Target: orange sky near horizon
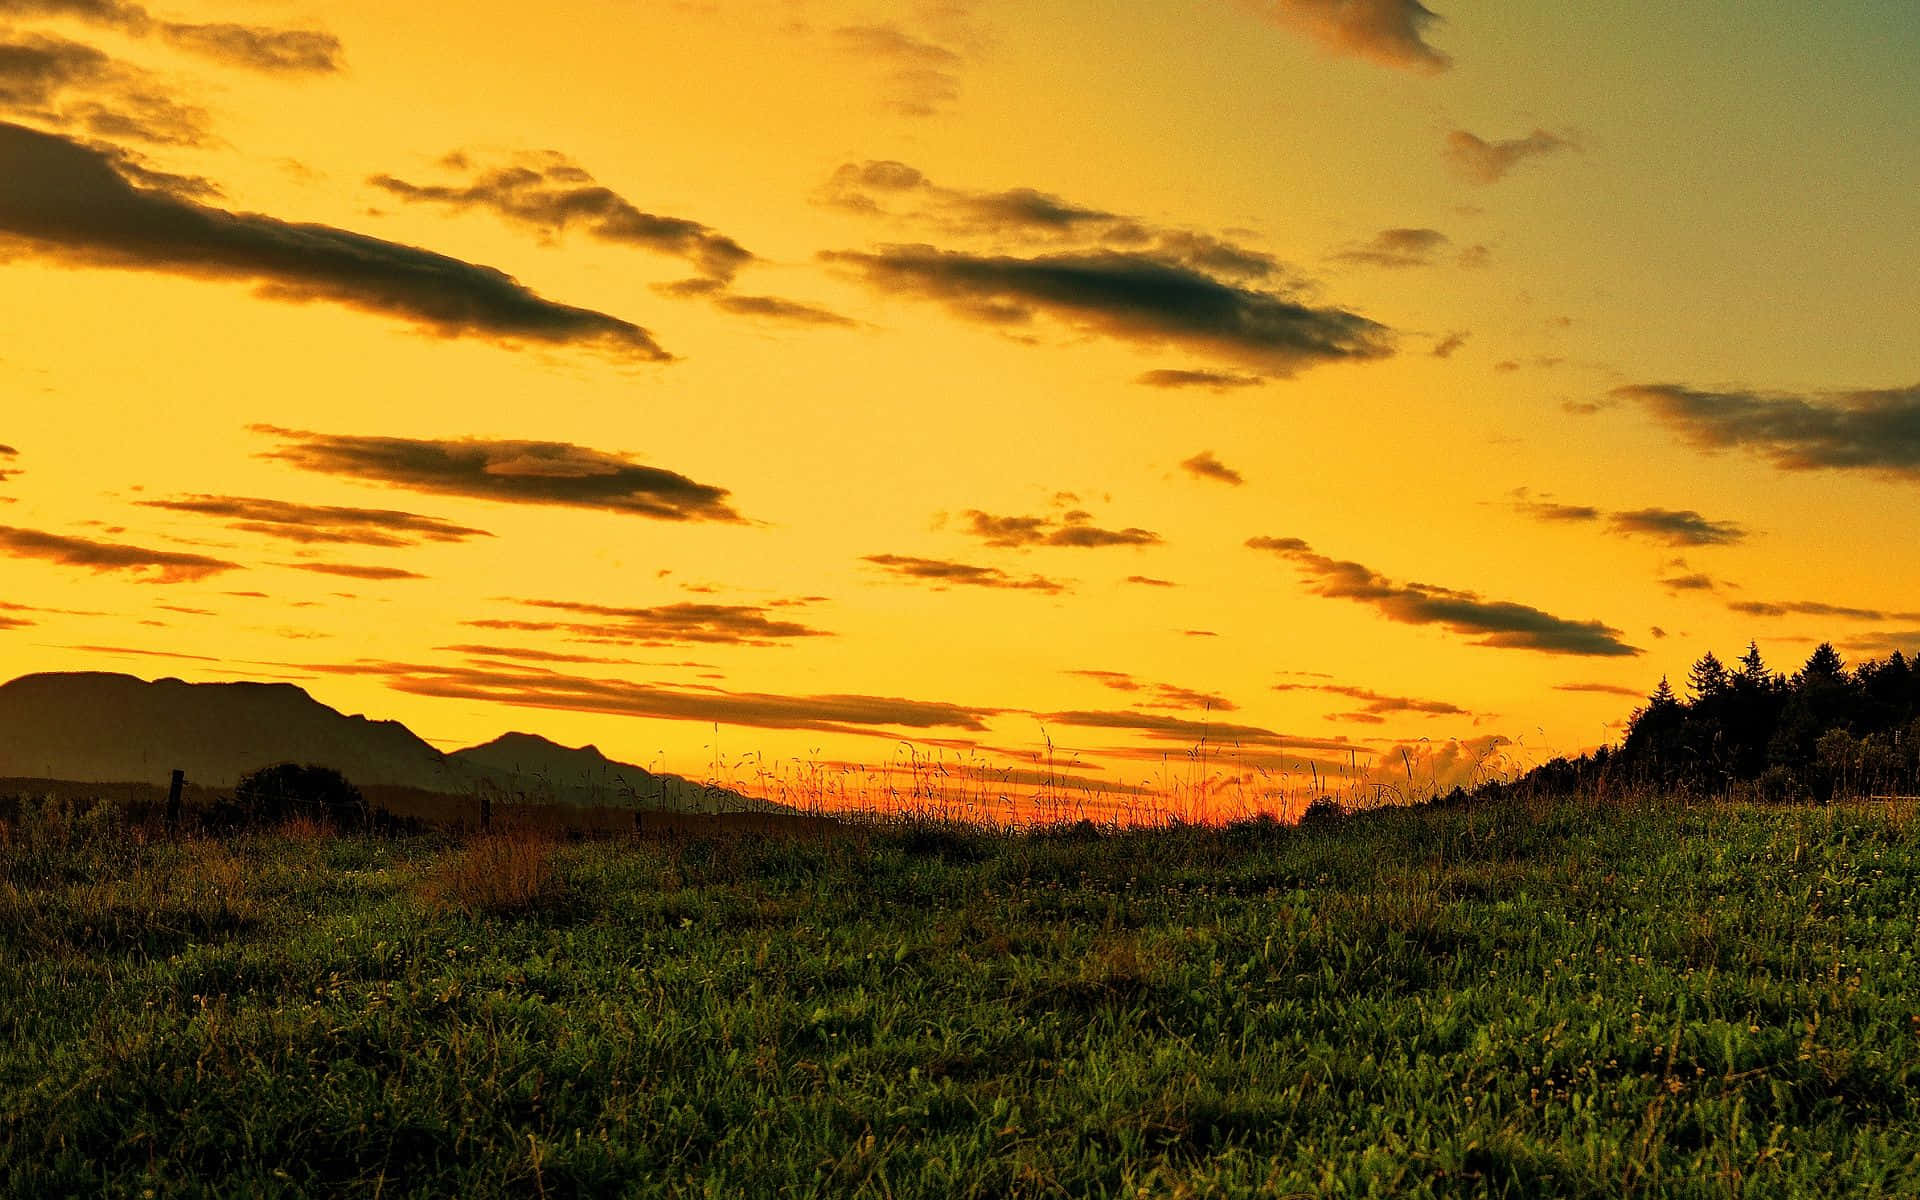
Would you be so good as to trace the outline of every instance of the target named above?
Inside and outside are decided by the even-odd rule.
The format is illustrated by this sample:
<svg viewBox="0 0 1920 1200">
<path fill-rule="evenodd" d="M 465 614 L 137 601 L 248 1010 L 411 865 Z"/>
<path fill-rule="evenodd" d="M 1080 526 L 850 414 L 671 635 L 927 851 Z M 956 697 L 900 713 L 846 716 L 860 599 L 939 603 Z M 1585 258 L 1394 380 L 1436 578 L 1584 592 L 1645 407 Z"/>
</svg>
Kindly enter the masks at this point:
<svg viewBox="0 0 1920 1200">
<path fill-rule="evenodd" d="M 1610 741 L 1638 697 L 1709 649 L 1731 659 L 1753 638 L 1779 670 L 1831 639 L 1849 659 L 1920 650 L 1920 331 L 1920 96 L 1910 85 L 1920 10 L 1898 3 L 1532 6 L 1269 0 L 1041 4 L 779 0 L 428 7 L 96 0 L 0 0 L 0 678 L 54 669 L 293 681 L 340 710 L 398 719 L 447 750 L 518 728 L 693 777 L 720 761 L 885 763 L 911 751 L 1026 766 L 1049 748 L 1079 776 L 1139 787 L 1204 768 L 1292 781 L 1354 761 L 1402 781 L 1406 748 L 1438 786 Z"/>
</svg>

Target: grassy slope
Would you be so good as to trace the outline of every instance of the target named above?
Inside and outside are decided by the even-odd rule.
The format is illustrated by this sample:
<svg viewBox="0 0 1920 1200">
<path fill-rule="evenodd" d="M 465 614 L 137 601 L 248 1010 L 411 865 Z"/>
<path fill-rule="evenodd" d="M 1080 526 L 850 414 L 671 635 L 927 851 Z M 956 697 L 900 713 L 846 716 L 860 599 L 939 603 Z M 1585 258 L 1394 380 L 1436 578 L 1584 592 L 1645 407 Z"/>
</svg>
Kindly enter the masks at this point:
<svg viewBox="0 0 1920 1200">
<path fill-rule="evenodd" d="M 560 847 L 546 895 L 527 910 L 493 915 L 463 909 L 449 843 L 281 839 L 110 849 L 0 849 L 0 1186 L 18 1195 L 374 1192 L 386 1195 L 1105 1195 L 1912 1196 L 1920 1193 L 1920 968 L 1915 965 L 1920 826 L 1887 811 L 1560 807 L 1378 813 L 1334 830 L 1163 831 L 1086 841 L 955 836 L 935 830 L 795 842 L 754 839 Z"/>
</svg>

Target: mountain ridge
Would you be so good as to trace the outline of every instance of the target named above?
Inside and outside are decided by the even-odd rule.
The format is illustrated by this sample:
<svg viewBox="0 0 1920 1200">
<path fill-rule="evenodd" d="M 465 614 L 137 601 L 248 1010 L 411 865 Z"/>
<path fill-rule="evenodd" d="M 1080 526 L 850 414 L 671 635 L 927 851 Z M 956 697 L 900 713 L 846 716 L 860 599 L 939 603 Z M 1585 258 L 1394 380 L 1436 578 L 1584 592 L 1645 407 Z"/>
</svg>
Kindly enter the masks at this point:
<svg viewBox="0 0 1920 1200">
<path fill-rule="evenodd" d="M 443 753 L 396 720 L 341 713 L 292 682 L 191 683 L 171 676 L 149 681 L 115 672 L 41 672 L 0 683 L 0 775 L 104 783 L 163 781 L 177 768 L 199 785 L 228 789 L 251 770 L 287 761 L 330 766 L 360 785 L 404 787 L 459 796 L 488 791 L 544 801 L 684 810 L 785 811 L 787 807 L 609 759 L 595 746 L 568 748 L 537 734 L 512 731 L 480 745 Z"/>
</svg>

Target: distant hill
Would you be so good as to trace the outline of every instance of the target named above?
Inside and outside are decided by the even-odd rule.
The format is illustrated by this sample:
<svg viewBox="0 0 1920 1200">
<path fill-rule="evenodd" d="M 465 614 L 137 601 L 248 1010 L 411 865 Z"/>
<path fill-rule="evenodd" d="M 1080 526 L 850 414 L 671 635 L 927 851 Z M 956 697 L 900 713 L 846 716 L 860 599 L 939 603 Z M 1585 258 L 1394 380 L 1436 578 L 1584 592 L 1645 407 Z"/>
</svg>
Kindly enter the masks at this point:
<svg viewBox="0 0 1920 1200">
<path fill-rule="evenodd" d="M 399 723 L 342 714 L 291 683 L 189 683 L 171 677 L 150 682 L 119 673 L 30 674 L 0 685 L 0 775 L 88 782 L 164 782 L 176 767 L 201 787 L 229 788 L 258 767 L 289 761 L 334 767 L 358 785 L 408 788 L 466 796 L 484 790 L 549 801 L 697 810 L 782 810 L 781 806 L 609 760 L 592 746 L 572 751 L 532 734 L 515 734 L 448 756 Z"/>
<path fill-rule="evenodd" d="M 485 744 L 451 752 L 448 759 L 519 781 L 520 788 L 533 796 L 547 795 L 578 803 L 619 804 L 684 811 L 703 811 L 719 807 L 729 810 L 786 811 L 786 806 L 741 796 L 728 790 L 695 783 L 675 775 L 657 774 L 640 767 L 607 758 L 595 745 L 569 749 L 536 734 L 510 732 Z"/>
</svg>

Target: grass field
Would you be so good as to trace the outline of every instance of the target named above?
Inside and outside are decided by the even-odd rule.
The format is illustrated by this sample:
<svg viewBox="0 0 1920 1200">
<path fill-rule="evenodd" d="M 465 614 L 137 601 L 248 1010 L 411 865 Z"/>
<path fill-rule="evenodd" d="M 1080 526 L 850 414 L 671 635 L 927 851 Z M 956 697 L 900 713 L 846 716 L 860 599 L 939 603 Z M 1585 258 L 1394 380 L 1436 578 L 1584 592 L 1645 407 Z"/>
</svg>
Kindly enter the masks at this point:
<svg viewBox="0 0 1920 1200">
<path fill-rule="evenodd" d="M 1920 964 L 1915 963 L 1920 834 L 1910 809 L 1514 802 L 1496 807 L 1386 811 L 1303 829 L 1272 824 L 1017 836 L 927 825 L 852 829 L 829 836 L 546 842 L 535 837 L 340 839 L 302 828 L 229 841 L 139 842 L 108 822 L 19 821 L 0 850 L 0 1184 L 10 1195 L 912 1196 L 1920 1196 Z"/>
</svg>

